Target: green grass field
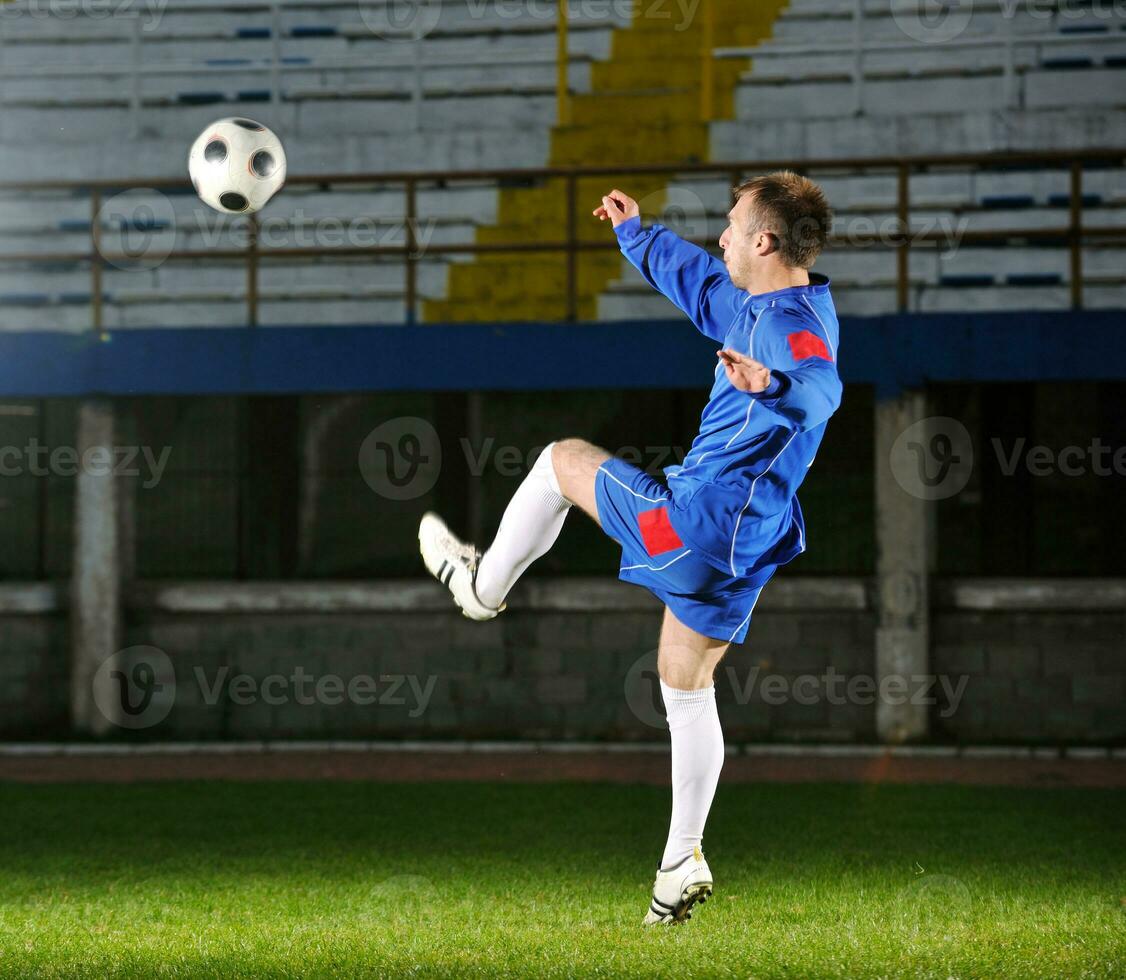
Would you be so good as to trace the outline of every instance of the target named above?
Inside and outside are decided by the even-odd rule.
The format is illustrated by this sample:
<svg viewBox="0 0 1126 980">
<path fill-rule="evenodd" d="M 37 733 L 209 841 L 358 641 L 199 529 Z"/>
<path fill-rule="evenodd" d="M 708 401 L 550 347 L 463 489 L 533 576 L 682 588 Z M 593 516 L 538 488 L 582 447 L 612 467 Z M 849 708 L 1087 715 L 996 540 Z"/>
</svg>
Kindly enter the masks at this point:
<svg viewBox="0 0 1126 980">
<path fill-rule="evenodd" d="M 721 786 L 705 846 L 716 878 L 717 894 L 683 927 L 647 932 L 640 925 L 665 827 L 668 791 L 641 786 L 316 783 L 175 783 L 126 786 L 0 786 L 0 974 L 7 976 L 289 976 L 328 975 L 937 977 L 1123 977 L 1126 973 L 1126 792 L 835 785 Z"/>
</svg>

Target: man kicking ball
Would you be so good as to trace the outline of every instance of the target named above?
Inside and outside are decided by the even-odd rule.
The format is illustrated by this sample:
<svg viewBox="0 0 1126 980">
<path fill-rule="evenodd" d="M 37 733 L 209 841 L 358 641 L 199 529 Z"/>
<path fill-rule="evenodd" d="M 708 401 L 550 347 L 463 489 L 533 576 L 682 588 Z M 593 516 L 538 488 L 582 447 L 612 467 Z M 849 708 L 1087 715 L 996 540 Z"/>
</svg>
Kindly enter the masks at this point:
<svg viewBox="0 0 1126 980">
<path fill-rule="evenodd" d="M 832 214 L 819 186 L 793 172 L 778 172 L 741 183 L 721 241 L 722 262 L 659 225 L 643 228 L 637 203 L 617 189 L 608 193 L 594 215 L 612 222 L 624 255 L 708 337 L 720 345 L 711 394 L 696 438 L 682 465 L 665 468 L 666 483 L 580 439 L 566 439 L 548 444 L 507 506 L 493 544 L 483 553 L 456 538 L 434 513 L 424 515 L 418 532 L 427 570 L 449 588 L 466 617 L 487 621 L 504 609 L 505 596 L 529 565 L 552 547 L 572 506 L 581 507 L 622 549 L 620 579 L 649 588 L 665 605 L 658 650 L 658 674 L 671 735 L 672 815 L 668 839 L 658 870 L 646 924 L 682 922 L 712 893 L 713 879 L 700 845 L 725 756 L 715 698 L 713 672 L 730 645 L 744 641 L 756 602 L 774 570 L 806 549 L 804 523 L 796 494 L 842 395 L 837 369 L 838 323 L 827 277 L 808 272 L 826 243 Z"/>
</svg>

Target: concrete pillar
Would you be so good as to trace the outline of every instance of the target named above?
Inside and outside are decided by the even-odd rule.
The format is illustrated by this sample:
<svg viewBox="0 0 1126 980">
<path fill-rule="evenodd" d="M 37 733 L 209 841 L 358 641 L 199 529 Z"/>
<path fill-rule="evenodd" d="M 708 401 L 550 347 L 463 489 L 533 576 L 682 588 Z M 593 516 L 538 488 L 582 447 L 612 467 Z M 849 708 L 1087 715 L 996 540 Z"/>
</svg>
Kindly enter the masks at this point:
<svg viewBox="0 0 1126 980">
<path fill-rule="evenodd" d="M 71 639 L 70 694 L 71 722 L 75 732 L 98 735 L 113 729 L 113 719 L 106 715 L 116 700 L 109 671 L 99 672 L 99 667 L 121 647 L 121 580 L 118 499 L 118 481 L 114 475 L 114 408 L 109 400 L 95 399 L 82 402 L 78 410 L 77 443 L 79 462 L 75 499 L 75 535 L 70 614 Z M 95 692 L 95 683 L 106 689 Z"/>
<path fill-rule="evenodd" d="M 931 489 L 929 482 L 934 473 L 928 458 L 931 435 L 924 392 L 908 391 L 877 400 L 875 416 L 877 579 L 876 677 L 879 693 L 876 704 L 876 727 L 880 739 L 891 744 L 926 737 L 928 730 L 928 706 L 910 703 L 919 683 L 911 680 L 929 672 L 929 610 L 928 577 L 932 566 Z"/>
</svg>

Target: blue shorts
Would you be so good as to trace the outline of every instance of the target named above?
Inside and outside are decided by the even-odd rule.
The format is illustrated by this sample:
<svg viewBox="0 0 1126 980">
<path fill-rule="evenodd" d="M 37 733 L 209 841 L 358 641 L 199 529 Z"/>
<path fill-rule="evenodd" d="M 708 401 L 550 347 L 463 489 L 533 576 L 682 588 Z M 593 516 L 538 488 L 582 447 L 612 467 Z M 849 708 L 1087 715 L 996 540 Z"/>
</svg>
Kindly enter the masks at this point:
<svg viewBox="0 0 1126 980">
<path fill-rule="evenodd" d="M 680 622 L 704 636 L 740 644 L 747 635 L 752 612 L 761 591 L 778 566 L 771 564 L 755 570 L 747 577 L 734 577 L 714 567 L 682 542 L 670 522 L 668 512 L 673 496 L 665 484 L 621 459 L 610 458 L 597 470 L 595 485 L 597 509 L 602 529 L 623 547 L 619 579 L 645 587 L 663 602 Z"/>
</svg>

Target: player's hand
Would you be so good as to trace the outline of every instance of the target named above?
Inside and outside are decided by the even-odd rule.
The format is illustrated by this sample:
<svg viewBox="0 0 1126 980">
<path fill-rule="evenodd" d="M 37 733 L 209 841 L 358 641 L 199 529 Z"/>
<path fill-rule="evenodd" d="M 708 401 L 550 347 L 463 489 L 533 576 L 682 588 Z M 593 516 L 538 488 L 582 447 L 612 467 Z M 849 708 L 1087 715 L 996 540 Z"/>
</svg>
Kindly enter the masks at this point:
<svg viewBox="0 0 1126 980">
<path fill-rule="evenodd" d="M 640 216 L 640 208 L 636 201 L 615 188 L 602 198 L 602 204 L 593 211 L 593 215 L 603 221 L 609 219 L 614 228 L 631 219 Z"/>
<path fill-rule="evenodd" d="M 767 367 L 750 357 L 728 348 L 716 352 L 724 366 L 728 380 L 736 389 L 750 393 L 757 393 L 766 389 L 771 383 L 771 373 Z"/>
</svg>

